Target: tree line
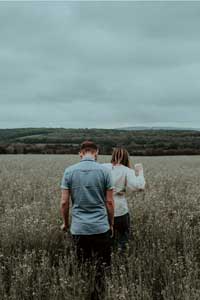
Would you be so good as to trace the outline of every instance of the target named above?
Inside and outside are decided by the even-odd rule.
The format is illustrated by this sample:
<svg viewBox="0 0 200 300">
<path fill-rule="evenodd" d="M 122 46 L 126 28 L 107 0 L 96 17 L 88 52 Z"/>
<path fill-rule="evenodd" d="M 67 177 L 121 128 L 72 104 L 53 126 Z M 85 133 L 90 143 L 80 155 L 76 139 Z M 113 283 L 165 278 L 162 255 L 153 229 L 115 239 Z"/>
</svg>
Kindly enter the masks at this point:
<svg viewBox="0 0 200 300">
<path fill-rule="evenodd" d="M 127 149 L 131 155 L 191 155 L 200 154 L 200 131 L 172 130 L 122 130 L 100 129 L 78 129 L 50 128 L 24 128 L 20 129 L 0 129 L 0 154 L 76 154 L 79 150 L 80 144 L 85 140 L 92 140 L 98 144 L 101 154 L 111 154 L 113 148 L 119 146 L 127 148 Z"/>
</svg>

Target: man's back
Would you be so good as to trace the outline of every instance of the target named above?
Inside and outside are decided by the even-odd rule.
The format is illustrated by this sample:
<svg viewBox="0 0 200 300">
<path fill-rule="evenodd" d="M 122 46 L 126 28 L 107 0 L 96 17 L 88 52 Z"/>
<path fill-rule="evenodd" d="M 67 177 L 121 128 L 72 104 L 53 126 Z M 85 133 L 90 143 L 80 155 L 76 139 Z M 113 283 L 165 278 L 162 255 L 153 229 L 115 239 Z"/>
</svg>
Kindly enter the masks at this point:
<svg viewBox="0 0 200 300">
<path fill-rule="evenodd" d="M 86 157 L 77 164 L 70 167 L 66 169 L 64 174 L 61 187 L 64 189 L 69 189 L 70 191 L 72 203 L 72 214 L 71 233 L 77 235 L 88 235 L 99 234 L 105 232 L 109 230 L 109 225 L 108 218 L 105 201 L 106 201 L 106 190 L 111 189 L 113 186 L 111 181 L 111 177 L 109 171 L 98 163 L 93 159 L 89 157 Z"/>
</svg>

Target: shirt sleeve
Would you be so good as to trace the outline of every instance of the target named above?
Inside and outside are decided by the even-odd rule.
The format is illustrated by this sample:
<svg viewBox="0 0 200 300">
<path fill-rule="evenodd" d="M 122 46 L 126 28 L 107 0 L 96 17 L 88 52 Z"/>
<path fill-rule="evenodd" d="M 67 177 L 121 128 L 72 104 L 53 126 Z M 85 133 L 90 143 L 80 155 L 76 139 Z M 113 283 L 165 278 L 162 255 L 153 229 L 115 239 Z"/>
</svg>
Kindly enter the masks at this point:
<svg viewBox="0 0 200 300">
<path fill-rule="evenodd" d="M 64 172 L 64 173 L 61 183 L 61 189 L 70 189 L 69 174 L 67 170 Z"/>
<path fill-rule="evenodd" d="M 127 177 L 126 175 L 127 183 L 127 187 L 132 190 L 143 189 L 145 188 L 145 180 L 144 175 L 142 170 L 139 175 L 140 176 L 136 176 L 135 173 L 136 172 L 132 169 L 128 169 L 127 172 Z"/>
<path fill-rule="evenodd" d="M 105 173 L 106 179 L 105 177 L 106 181 L 106 190 L 110 190 L 114 189 L 114 185 L 112 176 L 110 171 L 108 171 Z"/>
</svg>

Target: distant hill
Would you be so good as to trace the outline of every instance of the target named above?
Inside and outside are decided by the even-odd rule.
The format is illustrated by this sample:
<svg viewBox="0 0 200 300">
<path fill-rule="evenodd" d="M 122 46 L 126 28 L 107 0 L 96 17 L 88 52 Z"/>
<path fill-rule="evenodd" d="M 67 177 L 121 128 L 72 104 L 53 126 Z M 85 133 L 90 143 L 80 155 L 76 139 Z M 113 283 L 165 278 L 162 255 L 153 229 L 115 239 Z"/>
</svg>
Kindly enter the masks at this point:
<svg viewBox="0 0 200 300">
<path fill-rule="evenodd" d="M 127 127 L 115 128 L 118 130 L 123 130 L 134 131 L 138 131 L 139 129 L 139 131 L 143 130 L 141 131 L 148 130 L 162 130 L 166 131 L 170 130 L 177 131 L 200 131 L 200 128 L 188 128 L 172 127 L 153 127 L 137 126 L 133 127 L 135 126 L 131 127 Z"/>
<path fill-rule="evenodd" d="M 93 140 L 99 145 L 101 154 L 111 154 L 113 148 L 119 146 L 125 147 L 131 155 L 171 155 L 194 154 L 200 154 L 200 131 L 189 129 L 183 130 L 175 128 L 164 128 L 130 127 L 125 128 L 113 129 L 91 129 L 83 128 L 77 129 L 55 128 L 29 128 L 7 129 L 0 129 L 0 154 L 16 154 L 20 153 L 24 154 L 31 153 L 55 154 L 70 153 L 78 153 L 80 145 L 84 140 Z"/>
</svg>

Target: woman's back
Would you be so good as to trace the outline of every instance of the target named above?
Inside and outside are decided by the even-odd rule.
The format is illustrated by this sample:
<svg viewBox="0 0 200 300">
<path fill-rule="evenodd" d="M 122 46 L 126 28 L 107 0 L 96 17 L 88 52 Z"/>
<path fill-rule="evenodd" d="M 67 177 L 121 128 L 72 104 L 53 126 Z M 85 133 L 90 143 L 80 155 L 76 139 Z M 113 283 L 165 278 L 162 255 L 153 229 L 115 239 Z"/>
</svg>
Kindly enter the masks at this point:
<svg viewBox="0 0 200 300">
<path fill-rule="evenodd" d="M 143 172 L 137 176 L 135 175 L 135 171 L 121 164 L 117 164 L 113 165 L 112 163 L 105 163 L 104 166 L 108 168 L 111 172 L 112 177 L 114 185 L 114 190 L 115 212 L 115 216 L 120 216 L 127 213 L 128 211 L 128 207 L 127 202 L 125 196 L 126 189 L 128 188 L 132 190 L 143 189 L 145 185 L 145 181 L 144 179 Z"/>
</svg>

